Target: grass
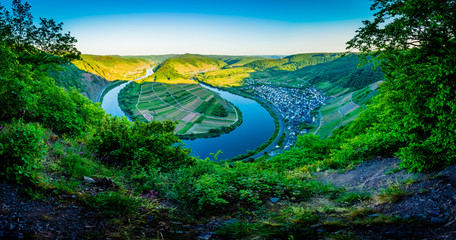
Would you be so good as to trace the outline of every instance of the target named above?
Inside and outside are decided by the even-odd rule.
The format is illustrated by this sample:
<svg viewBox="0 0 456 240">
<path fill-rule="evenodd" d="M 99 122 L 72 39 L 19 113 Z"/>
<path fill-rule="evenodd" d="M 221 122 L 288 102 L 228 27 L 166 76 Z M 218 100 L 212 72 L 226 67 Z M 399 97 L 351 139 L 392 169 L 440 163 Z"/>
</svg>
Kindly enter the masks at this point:
<svg viewBox="0 0 456 240">
<path fill-rule="evenodd" d="M 396 183 L 392 184 L 388 187 L 381 190 L 377 196 L 375 198 L 376 204 L 395 203 L 401 200 L 403 197 L 411 195 L 411 194 L 407 189 L 408 185 L 412 182 L 408 181 L 403 183 L 405 184 Z"/>
<path fill-rule="evenodd" d="M 371 194 L 367 192 L 349 192 L 336 199 L 336 201 L 352 205 L 356 203 L 364 201 L 369 200 L 372 198 Z"/>
<path fill-rule="evenodd" d="M 86 203 L 90 206 L 102 210 L 106 214 L 110 216 L 123 215 L 138 214 L 138 208 L 141 204 L 141 200 L 137 197 L 115 191 L 111 191 L 109 192 L 103 192 L 96 195 L 86 200 Z"/>
</svg>

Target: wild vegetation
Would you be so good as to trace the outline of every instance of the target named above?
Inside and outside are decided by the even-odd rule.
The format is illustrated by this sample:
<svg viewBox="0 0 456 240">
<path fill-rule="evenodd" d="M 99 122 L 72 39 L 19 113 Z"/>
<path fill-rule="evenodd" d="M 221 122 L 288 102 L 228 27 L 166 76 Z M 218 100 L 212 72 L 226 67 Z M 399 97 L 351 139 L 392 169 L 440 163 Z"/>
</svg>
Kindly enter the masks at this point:
<svg viewBox="0 0 456 240">
<path fill-rule="evenodd" d="M 78 58 L 79 53 L 74 46 L 76 40 L 68 33 L 63 34 L 61 24 L 42 18 L 36 27 L 30 12 L 30 5 L 14 0 L 11 12 L 0 6 L 0 160 L 0 178 L 5 182 L 23 184 L 31 198 L 44 199 L 54 196 L 73 195 L 82 204 L 103 214 L 109 230 L 99 229 L 92 235 L 80 235 L 85 238 L 121 237 L 132 238 L 198 238 L 193 232 L 180 232 L 174 228 L 158 228 L 164 225 L 188 225 L 211 221 L 211 216 L 230 219 L 217 227 L 215 237 L 232 239 L 247 238 L 264 239 L 279 238 L 288 239 L 328 237 L 338 239 L 353 239 L 358 233 L 352 229 L 389 226 L 424 226 L 414 219 L 385 216 L 367 208 L 357 207 L 356 203 L 374 198 L 392 203 L 409 194 L 404 188 L 409 183 L 397 184 L 374 195 L 350 192 L 316 180 L 317 173 L 329 169 L 344 170 L 376 156 L 399 156 L 402 160 L 401 166 L 413 171 L 440 169 L 454 163 L 456 127 L 454 117 L 456 112 L 455 66 L 456 61 L 455 16 L 454 1 L 407 0 L 401 1 L 374 1 L 373 8 L 376 12 L 373 21 L 366 21 L 355 37 L 348 43 L 349 47 L 362 50 L 365 55 L 379 61 L 386 78 L 379 88 L 379 93 L 353 121 L 333 132 L 332 136 L 324 139 L 314 135 L 301 136 L 291 150 L 270 159 L 261 159 L 251 162 L 215 162 L 191 157 L 174 134 L 175 125 L 172 121 L 130 122 L 123 118 L 107 116 L 102 109 L 76 91 L 59 88 L 49 74 L 50 69 Z M 306 205 L 318 198 L 324 199 L 324 205 Z M 255 65 L 265 69 L 272 61 L 268 61 Z M 363 90 L 353 86 L 359 96 L 364 96 Z M 289 70 L 302 65 L 291 64 Z M 63 196 L 58 204 L 66 204 Z M 95 184 L 102 184 L 103 188 L 97 188 Z M 353 98 L 359 101 L 364 97 Z"/>
</svg>

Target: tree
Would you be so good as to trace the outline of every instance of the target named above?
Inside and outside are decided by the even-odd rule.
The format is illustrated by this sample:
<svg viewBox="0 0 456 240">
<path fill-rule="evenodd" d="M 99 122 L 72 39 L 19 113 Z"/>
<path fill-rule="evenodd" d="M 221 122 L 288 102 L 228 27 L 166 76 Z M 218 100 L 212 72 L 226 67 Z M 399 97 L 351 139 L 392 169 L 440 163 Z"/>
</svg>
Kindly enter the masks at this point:
<svg viewBox="0 0 456 240">
<path fill-rule="evenodd" d="M 375 0 L 370 10 L 376 11 L 372 21 L 364 21 L 364 27 L 360 28 L 354 38 L 348 42 L 348 49 L 357 49 L 362 51 L 365 57 L 371 55 L 380 60 L 382 69 L 385 73 L 387 80 L 380 88 L 380 94 L 374 103 L 374 107 L 380 111 L 371 131 L 390 131 L 405 145 L 399 149 L 404 165 L 414 170 L 419 170 L 433 168 L 440 168 L 456 161 L 456 118 L 456 72 L 456 1 L 452 0 Z"/>
<path fill-rule="evenodd" d="M 22 4 L 20 0 L 13 0 L 12 5 L 12 12 L 10 12 L 4 7 L 0 5 L 0 41 L 6 44 L 18 55 L 18 59 L 21 64 L 31 64 L 33 67 L 42 66 L 52 63 L 62 64 L 70 61 L 79 58 L 80 52 L 76 49 L 75 44 L 78 41 L 68 33 L 62 33 L 63 27 L 63 23 L 57 23 L 52 19 L 40 18 L 39 26 L 35 26 L 32 15 L 30 12 L 31 7 L 28 3 Z"/>
</svg>

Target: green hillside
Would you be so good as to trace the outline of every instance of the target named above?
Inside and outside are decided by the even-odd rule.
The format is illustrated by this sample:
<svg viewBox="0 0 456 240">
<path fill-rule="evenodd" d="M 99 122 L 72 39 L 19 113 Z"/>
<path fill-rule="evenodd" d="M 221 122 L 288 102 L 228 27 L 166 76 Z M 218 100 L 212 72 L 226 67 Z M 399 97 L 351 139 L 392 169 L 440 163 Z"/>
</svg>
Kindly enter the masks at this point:
<svg viewBox="0 0 456 240">
<path fill-rule="evenodd" d="M 350 89 L 357 90 L 365 87 L 370 84 L 384 79 L 384 75 L 380 68 L 375 68 L 373 63 L 366 64 L 358 67 L 360 60 L 360 56 L 353 54 L 351 54 L 332 61 L 316 65 L 308 66 L 299 70 L 294 72 L 294 75 L 312 84 L 320 87 L 325 91 L 335 95 L 340 89 Z"/>
<path fill-rule="evenodd" d="M 151 67 L 156 63 L 149 58 L 128 57 L 114 56 L 84 55 L 82 55 L 82 60 L 74 60 L 73 63 L 75 65 L 79 68 L 88 72 L 92 73 L 110 81 L 119 80 L 133 80 L 145 74 L 146 69 Z"/>
<path fill-rule="evenodd" d="M 99 93 L 105 86 L 109 85 L 110 82 L 97 75 L 90 73 L 80 69 L 71 63 L 66 65 L 61 66 L 61 69 L 54 71 L 49 72 L 50 76 L 54 79 L 57 85 L 67 89 L 73 88 L 77 90 L 92 101 L 96 101 Z"/>
<path fill-rule="evenodd" d="M 251 68 L 257 71 L 275 70 L 284 71 L 294 71 L 301 68 L 306 66 L 318 64 L 331 61 L 341 56 L 341 54 L 333 53 L 312 53 L 308 54 L 300 54 L 288 56 L 281 59 L 266 59 L 254 61 L 249 63 L 243 66 Z"/>
<path fill-rule="evenodd" d="M 142 81 L 149 82 L 178 83 L 195 83 L 191 78 L 195 75 L 204 72 L 212 71 L 220 69 L 228 64 L 218 59 L 200 55 L 188 54 L 184 54 L 166 60 L 162 63 L 155 69 L 155 73 L 151 76 Z"/>
</svg>

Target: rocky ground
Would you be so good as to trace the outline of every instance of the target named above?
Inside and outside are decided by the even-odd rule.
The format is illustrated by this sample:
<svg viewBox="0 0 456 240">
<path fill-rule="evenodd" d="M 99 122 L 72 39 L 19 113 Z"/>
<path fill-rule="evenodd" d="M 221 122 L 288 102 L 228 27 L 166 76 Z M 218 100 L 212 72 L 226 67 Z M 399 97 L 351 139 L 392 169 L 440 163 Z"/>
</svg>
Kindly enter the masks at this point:
<svg viewBox="0 0 456 240">
<path fill-rule="evenodd" d="M 456 239 L 456 166 L 451 166 L 439 172 L 417 173 L 413 174 L 399 168 L 399 159 L 395 158 L 384 159 L 378 158 L 369 161 L 353 169 L 343 173 L 335 172 L 328 172 L 320 174 L 322 181 L 333 183 L 336 187 L 343 187 L 352 192 L 367 192 L 372 193 L 372 199 L 355 206 L 359 208 L 368 209 L 371 213 L 369 217 L 376 218 L 380 216 L 385 216 L 400 220 L 394 223 L 357 225 L 349 226 L 349 230 L 357 235 L 359 239 Z M 385 197 L 397 197 L 389 202 L 384 200 Z M 388 192 L 384 189 L 392 189 L 401 190 Z"/>
<path fill-rule="evenodd" d="M 103 231 L 105 221 L 101 216 L 87 208 L 76 200 L 76 196 L 69 196 L 65 195 L 49 197 L 44 201 L 31 201 L 28 195 L 23 192 L 24 188 L 20 186 L 0 183 L 0 239 L 78 239 L 82 236 L 88 236 Z"/>
</svg>

